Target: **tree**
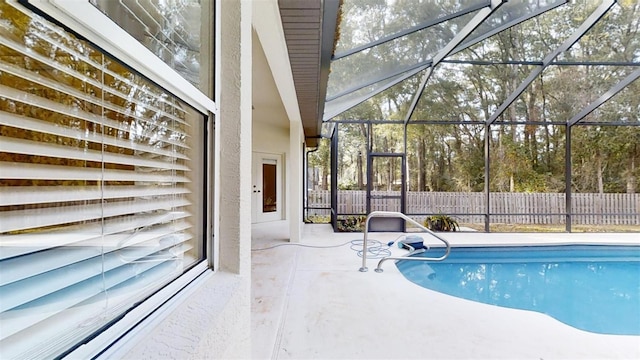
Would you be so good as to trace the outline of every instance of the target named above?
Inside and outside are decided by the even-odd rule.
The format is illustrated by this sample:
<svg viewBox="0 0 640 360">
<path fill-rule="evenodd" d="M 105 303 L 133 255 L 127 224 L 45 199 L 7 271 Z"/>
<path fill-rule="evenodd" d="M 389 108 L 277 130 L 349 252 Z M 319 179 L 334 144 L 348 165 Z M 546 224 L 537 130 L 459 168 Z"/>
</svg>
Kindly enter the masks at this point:
<svg viewBox="0 0 640 360">
<path fill-rule="evenodd" d="M 491 125 L 487 134 L 483 125 L 544 57 L 572 35 L 596 8 L 596 3 L 569 3 L 507 29 L 449 57 L 435 67 L 407 127 L 407 185 L 409 190 L 430 191 L 483 191 L 485 181 L 490 181 L 491 191 L 556 192 L 565 190 L 565 160 L 566 126 L 561 126 L 636 68 L 628 66 L 606 65 L 568 65 L 573 61 L 627 62 L 640 60 L 640 4 L 633 1 L 618 1 L 607 15 L 572 47 L 555 59 L 562 62 L 547 67 Z M 639 109 L 638 84 L 632 85 L 574 127 L 572 134 L 573 184 L 580 191 L 635 192 L 638 187 L 638 145 L 636 127 L 585 127 L 588 122 L 624 122 L 637 125 Z M 398 69 L 428 60 L 449 41 L 474 14 L 467 14 L 333 62 L 331 77 L 339 80 L 334 90 L 343 90 Z M 342 33 L 351 35 L 341 38 L 339 50 L 350 49 L 411 27 L 420 22 L 454 13 L 464 6 L 459 2 L 431 2 L 426 7 L 417 0 L 355 0 L 345 5 L 350 20 L 341 24 Z M 362 155 L 368 150 L 401 152 L 403 129 L 376 125 L 370 131 L 361 124 L 345 127 L 340 146 L 354 147 L 344 150 L 340 167 L 345 182 L 361 189 L 364 176 Z M 420 73 L 372 97 L 338 116 L 337 120 L 403 120 L 424 72 Z M 468 39 L 473 39 L 491 27 L 534 11 L 539 4 L 532 2 L 518 7 L 510 5 L 501 18 L 493 18 Z M 387 188 L 396 180 L 389 166 L 376 164 L 371 170 Z M 484 136 L 490 136 L 491 179 L 484 179 Z M 379 83 L 357 90 L 361 94 L 375 90 Z M 414 121 L 428 121 L 436 124 L 418 126 Z M 364 146 L 368 138 L 371 150 Z"/>
</svg>

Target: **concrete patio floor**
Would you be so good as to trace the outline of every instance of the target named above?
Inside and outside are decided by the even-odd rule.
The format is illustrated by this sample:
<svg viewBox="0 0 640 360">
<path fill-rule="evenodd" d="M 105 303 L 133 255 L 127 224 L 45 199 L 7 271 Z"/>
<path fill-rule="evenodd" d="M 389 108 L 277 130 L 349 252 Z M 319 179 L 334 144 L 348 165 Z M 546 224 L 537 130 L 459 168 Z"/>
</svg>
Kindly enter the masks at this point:
<svg viewBox="0 0 640 360">
<path fill-rule="evenodd" d="M 384 263 L 384 273 L 373 272 L 378 260 L 368 260 L 369 272 L 358 272 L 362 260 L 348 245 L 330 248 L 305 247 L 339 245 L 352 240 L 362 239 L 362 233 L 333 233 L 329 225 L 304 224 L 302 247 L 288 245 L 252 252 L 252 358 L 257 359 L 454 359 L 636 359 L 640 358 L 640 336 L 619 336 L 595 334 L 575 329 L 541 313 L 497 307 L 457 298 L 420 287 L 405 279 L 391 261 Z M 638 234 L 514 234 L 447 233 L 446 237 L 453 245 L 491 243 L 522 243 L 543 242 L 558 243 L 612 241 L 639 244 Z M 284 222 L 253 224 L 252 249 L 288 243 L 288 224 Z M 372 233 L 369 238 L 386 242 L 397 239 L 398 233 Z M 391 250 L 398 255 L 406 253 L 394 246 Z"/>
</svg>

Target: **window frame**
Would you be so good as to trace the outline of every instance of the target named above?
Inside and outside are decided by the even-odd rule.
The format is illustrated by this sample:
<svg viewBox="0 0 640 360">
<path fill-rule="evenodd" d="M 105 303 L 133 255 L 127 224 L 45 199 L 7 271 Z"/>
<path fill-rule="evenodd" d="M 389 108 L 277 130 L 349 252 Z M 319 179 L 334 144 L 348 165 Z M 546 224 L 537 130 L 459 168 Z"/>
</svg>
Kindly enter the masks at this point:
<svg viewBox="0 0 640 360">
<path fill-rule="evenodd" d="M 119 26 L 87 0 L 16 0 L 20 2 L 24 2 L 69 29 L 110 54 L 147 78 L 162 87 L 204 114 L 211 113 L 218 116 L 218 108 L 215 102 L 179 74 Z"/>
</svg>

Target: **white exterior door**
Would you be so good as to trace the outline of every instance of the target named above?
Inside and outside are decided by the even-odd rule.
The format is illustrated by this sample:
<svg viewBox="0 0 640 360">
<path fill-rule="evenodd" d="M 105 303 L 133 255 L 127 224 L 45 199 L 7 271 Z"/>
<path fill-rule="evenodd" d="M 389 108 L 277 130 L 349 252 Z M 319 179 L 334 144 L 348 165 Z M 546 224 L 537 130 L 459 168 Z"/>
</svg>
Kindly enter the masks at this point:
<svg viewBox="0 0 640 360">
<path fill-rule="evenodd" d="M 282 219 L 283 200 L 282 173 L 282 155 L 260 153 L 253 153 L 253 173 L 252 196 L 252 223 L 273 221 Z"/>
</svg>

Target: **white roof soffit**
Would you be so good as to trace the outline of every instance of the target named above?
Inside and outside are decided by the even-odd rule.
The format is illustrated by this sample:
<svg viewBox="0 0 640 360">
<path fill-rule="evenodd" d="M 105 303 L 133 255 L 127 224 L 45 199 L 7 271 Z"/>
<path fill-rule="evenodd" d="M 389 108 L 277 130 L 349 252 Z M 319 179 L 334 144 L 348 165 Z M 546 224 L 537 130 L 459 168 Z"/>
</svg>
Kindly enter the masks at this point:
<svg viewBox="0 0 640 360">
<path fill-rule="evenodd" d="M 333 52 L 335 36 L 337 29 L 338 15 L 340 0 L 277 0 L 278 4 L 287 47 L 289 60 L 299 109 L 306 140 L 308 146 L 316 146 L 317 140 L 320 136 L 322 124 L 322 115 L 324 111 L 326 90 L 330 60 Z"/>
</svg>

